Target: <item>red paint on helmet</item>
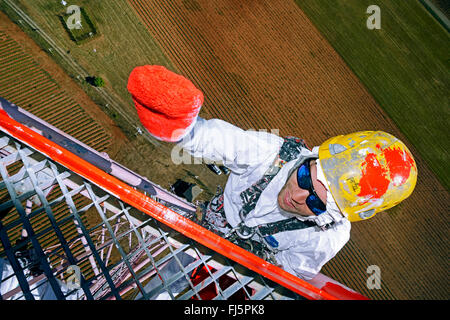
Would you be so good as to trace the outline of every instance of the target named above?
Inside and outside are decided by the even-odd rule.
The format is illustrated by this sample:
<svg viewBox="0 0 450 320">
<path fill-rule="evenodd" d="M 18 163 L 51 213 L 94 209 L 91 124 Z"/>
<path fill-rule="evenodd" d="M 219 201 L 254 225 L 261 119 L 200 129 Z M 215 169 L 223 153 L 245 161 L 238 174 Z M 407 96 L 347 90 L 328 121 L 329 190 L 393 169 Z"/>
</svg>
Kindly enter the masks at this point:
<svg viewBox="0 0 450 320">
<path fill-rule="evenodd" d="M 415 163 L 410 154 L 398 147 L 391 148 L 387 148 L 381 152 L 381 156 L 384 157 L 386 163 L 382 164 L 375 153 L 368 153 L 362 165 L 362 176 L 359 183 L 360 185 L 360 191 L 358 196 L 366 198 L 366 202 L 370 199 L 379 199 L 385 194 L 388 189 L 390 183 L 393 182 L 394 186 L 398 186 L 403 184 L 408 180 L 412 167 L 415 167 Z M 377 144 L 377 149 L 380 149 Z"/>
<path fill-rule="evenodd" d="M 389 171 L 390 178 L 396 187 L 403 184 L 408 180 L 412 167 L 416 168 L 415 167 L 415 163 L 412 157 L 404 150 L 398 147 L 388 148 L 383 151 Z"/>
<path fill-rule="evenodd" d="M 387 168 L 380 164 L 376 154 L 372 153 L 368 153 L 362 165 L 362 176 L 359 183 L 360 185 L 360 192 L 358 196 L 367 198 L 371 199 L 373 198 L 377 199 L 384 195 L 388 188 L 390 181 L 388 178 Z"/>
</svg>

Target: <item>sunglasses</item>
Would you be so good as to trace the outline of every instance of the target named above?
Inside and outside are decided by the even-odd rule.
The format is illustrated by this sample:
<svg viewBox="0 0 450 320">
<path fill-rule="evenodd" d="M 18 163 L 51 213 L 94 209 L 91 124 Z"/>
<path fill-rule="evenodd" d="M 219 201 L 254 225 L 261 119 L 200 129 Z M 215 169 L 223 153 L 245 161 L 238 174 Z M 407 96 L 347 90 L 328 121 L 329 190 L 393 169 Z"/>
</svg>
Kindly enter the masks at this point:
<svg viewBox="0 0 450 320">
<path fill-rule="evenodd" d="M 309 209 L 316 215 L 320 215 L 326 211 L 326 206 L 323 202 L 318 196 L 313 187 L 310 168 L 310 163 L 311 162 L 307 161 L 301 165 L 297 170 L 297 181 L 298 185 L 301 189 L 308 190 L 310 193 L 306 199 L 306 203 Z"/>
</svg>

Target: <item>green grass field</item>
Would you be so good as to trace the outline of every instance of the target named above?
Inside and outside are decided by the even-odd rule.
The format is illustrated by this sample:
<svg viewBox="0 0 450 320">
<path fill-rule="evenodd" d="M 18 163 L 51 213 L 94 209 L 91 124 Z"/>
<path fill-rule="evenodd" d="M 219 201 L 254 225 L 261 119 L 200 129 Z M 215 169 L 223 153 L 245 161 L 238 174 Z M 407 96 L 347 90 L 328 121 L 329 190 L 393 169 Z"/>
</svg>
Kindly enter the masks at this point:
<svg viewBox="0 0 450 320">
<path fill-rule="evenodd" d="M 436 174 L 448 190 L 450 189 L 450 171 L 447 166 L 449 161 L 450 137 L 449 133 L 450 107 L 449 101 L 450 77 L 449 73 L 450 55 L 448 49 L 449 35 L 422 6 L 419 1 L 413 0 L 401 1 L 383 0 L 375 1 L 381 11 L 381 29 L 369 30 L 366 26 L 366 21 L 369 16 L 366 12 L 368 6 L 376 3 L 371 0 L 296 0 L 297 4 L 305 13 L 360 79 L 380 105 L 390 116 Z"/>
</svg>

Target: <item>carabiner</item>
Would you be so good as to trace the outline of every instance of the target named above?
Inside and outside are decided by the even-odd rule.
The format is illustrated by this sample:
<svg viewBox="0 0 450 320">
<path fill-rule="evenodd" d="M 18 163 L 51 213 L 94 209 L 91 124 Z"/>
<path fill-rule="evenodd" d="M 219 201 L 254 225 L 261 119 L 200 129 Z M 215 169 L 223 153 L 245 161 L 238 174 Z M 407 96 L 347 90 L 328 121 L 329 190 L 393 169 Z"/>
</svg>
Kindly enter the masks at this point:
<svg viewBox="0 0 450 320">
<path fill-rule="evenodd" d="M 256 231 L 256 228 L 253 228 L 246 226 L 242 221 L 237 228 L 235 230 L 236 233 L 241 239 L 246 240 L 252 238 Z"/>
</svg>

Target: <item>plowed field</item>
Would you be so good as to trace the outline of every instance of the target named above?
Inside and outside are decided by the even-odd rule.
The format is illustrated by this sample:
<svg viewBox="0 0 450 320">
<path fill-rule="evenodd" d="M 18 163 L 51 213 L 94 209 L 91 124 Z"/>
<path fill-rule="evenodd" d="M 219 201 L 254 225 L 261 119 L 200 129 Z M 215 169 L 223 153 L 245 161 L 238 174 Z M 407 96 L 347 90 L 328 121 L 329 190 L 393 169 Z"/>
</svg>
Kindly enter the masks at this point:
<svg viewBox="0 0 450 320">
<path fill-rule="evenodd" d="M 28 38 L 0 11 L 0 96 L 14 103 L 81 141 L 100 152 L 108 152 L 114 155 L 120 148 L 120 144 L 125 141 L 124 135 L 113 126 L 113 122 L 94 104 L 80 88 L 75 85 L 67 75 Z M 52 231 L 52 226 L 45 212 L 41 212 L 30 219 L 34 231 L 38 236 L 40 244 L 45 248 L 58 244 L 58 237 Z M 17 209 L 0 213 L 3 225 L 7 227 L 8 236 L 13 243 L 21 235 L 22 224 L 11 227 L 10 223 L 20 218 Z M 79 237 L 74 223 L 69 222 L 58 225 L 66 239 Z M 52 207 L 54 218 L 59 223 L 62 219 L 67 219 L 68 211 L 64 205 L 58 204 Z M 77 208 L 82 208 L 90 202 L 78 193 L 73 199 Z M 50 203 L 62 195 L 61 189 L 54 187 L 47 198 Z M 19 161 L 8 168 L 9 174 L 16 173 L 22 166 Z M 9 196 L 5 189 L 0 194 L 0 203 L 9 200 Z M 82 215 L 83 223 L 89 225 L 90 219 L 87 215 Z M 82 249 L 82 244 L 76 244 L 70 247 L 75 251 Z M 0 243 L 0 253 L 4 256 L 3 247 Z M 87 265 L 83 263 L 79 265 L 83 268 Z M 56 261 L 51 257 L 51 263 Z"/>
<path fill-rule="evenodd" d="M 305 138 L 310 146 L 317 145 L 331 136 L 361 130 L 385 130 L 404 140 L 415 154 L 419 169 L 419 179 L 415 192 L 407 201 L 372 220 L 354 224 L 350 241 L 337 257 L 324 267 L 323 272 L 374 299 L 448 299 L 447 220 L 449 195 L 419 156 L 414 148 L 380 107 L 359 80 L 293 1 L 244 1 L 232 0 L 216 2 L 204 0 L 162 1 L 129 0 L 131 5 L 177 71 L 191 79 L 205 93 L 206 99 L 201 115 L 206 118 L 217 117 L 231 122 L 245 129 L 278 129 L 280 135 L 294 135 Z M 381 271 L 382 283 L 380 290 L 369 290 L 366 285 L 367 269 L 370 265 L 378 265 Z"/>
<path fill-rule="evenodd" d="M 117 145 L 111 141 L 123 139 L 123 134 L 114 127 L 111 120 L 104 114 L 98 108 L 79 87 L 75 86 L 69 77 L 62 72 L 59 67 L 40 50 L 38 46 L 22 33 L 18 27 L 12 24 L 4 14 L 0 12 L 0 96 L 13 102 L 22 108 L 30 112 L 95 149 L 99 151 L 117 152 Z"/>
</svg>

